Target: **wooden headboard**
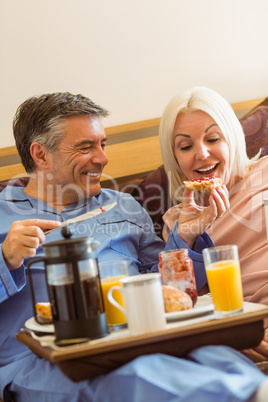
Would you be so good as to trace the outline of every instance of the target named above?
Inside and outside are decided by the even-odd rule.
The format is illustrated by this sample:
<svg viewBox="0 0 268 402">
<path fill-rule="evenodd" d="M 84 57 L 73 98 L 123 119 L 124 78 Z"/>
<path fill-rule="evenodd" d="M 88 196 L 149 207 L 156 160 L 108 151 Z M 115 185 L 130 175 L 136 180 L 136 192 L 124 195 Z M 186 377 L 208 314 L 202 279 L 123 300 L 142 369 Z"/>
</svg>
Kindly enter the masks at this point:
<svg viewBox="0 0 268 402">
<path fill-rule="evenodd" d="M 162 164 L 158 135 L 158 129 L 161 118 L 146 120 L 133 123 L 109 127 L 105 129 L 108 139 L 106 150 L 109 160 L 109 164 L 105 167 L 102 178 L 103 184 L 109 183 L 112 178 L 119 182 L 131 178 L 141 177 L 154 170 Z M 27 176 L 16 150 L 15 146 L 0 149 L 0 181 L 6 180 L 15 177 Z M 261 102 L 266 98 L 259 98 L 252 100 L 244 101 L 232 104 L 232 106 L 239 118 Z"/>
</svg>

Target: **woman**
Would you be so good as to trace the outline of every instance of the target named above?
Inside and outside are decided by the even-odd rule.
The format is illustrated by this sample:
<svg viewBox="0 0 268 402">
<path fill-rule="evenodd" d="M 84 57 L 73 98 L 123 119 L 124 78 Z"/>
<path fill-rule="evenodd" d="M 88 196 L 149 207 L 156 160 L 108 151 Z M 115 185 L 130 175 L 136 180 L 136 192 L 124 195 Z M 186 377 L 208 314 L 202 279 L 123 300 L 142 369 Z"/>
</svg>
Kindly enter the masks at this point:
<svg viewBox="0 0 268 402">
<path fill-rule="evenodd" d="M 196 87 L 191 90 L 175 97 L 170 101 L 165 110 L 161 121 L 159 134 L 162 156 L 165 169 L 170 180 L 170 194 L 174 205 L 163 217 L 166 226 L 163 235 L 166 240 L 168 232 L 178 231 L 182 241 L 189 249 L 189 254 L 194 262 L 199 261 L 199 269 L 204 269 L 200 262 L 202 248 L 213 245 L 237 244 L 239 251 L 244 297 L 247 301 L 268 304 L 268 249 L 263 198 L 268 198 L 268 157 L 258 158 L 259 154 L 250 160 L 247 155 L 243 130 L 233 110 L 227 101 L 214 91 L 204 87 Z M 193 191 L 186 190 L 183 181 L 200 178 L 204 176 L 209 177 L 213 176 L 222 178 L 223 185 L 210 193 L 200 194 L 197 200 Z M 204 280 L 199 289 L 206 284 Z"/>
</svg>

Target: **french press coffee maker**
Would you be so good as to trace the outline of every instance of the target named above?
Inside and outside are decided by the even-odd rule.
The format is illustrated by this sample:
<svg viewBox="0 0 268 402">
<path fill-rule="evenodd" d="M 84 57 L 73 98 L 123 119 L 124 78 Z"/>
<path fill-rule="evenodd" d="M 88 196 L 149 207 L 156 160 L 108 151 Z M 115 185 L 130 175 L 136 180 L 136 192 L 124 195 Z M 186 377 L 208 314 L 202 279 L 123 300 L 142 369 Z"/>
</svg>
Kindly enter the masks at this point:
<svg viewBox="0 0 268 402">
<path fill-rule="evenodd" d="M 46 281 L 52 312 L 55 330 L 56 342 L 59 345 L 81 342 L 96 338 L 102 337 L 108 334 L 105 310 L 100 280 L 97 257 L 95 249 L 100 243 L 88 237 L 78 238 L 71 238 L 72 234 L 69 227 L 65 225 L 62 229 L 63 240 L 56 241 L 44 244 L 45 257 L 32 259 L 27 265 L 34 313 L 36 321 L 41 324 L 36 312 L 36 300 L 30 266 L 39 262 L 44 262 L 45 266 Z"/>
</svg>

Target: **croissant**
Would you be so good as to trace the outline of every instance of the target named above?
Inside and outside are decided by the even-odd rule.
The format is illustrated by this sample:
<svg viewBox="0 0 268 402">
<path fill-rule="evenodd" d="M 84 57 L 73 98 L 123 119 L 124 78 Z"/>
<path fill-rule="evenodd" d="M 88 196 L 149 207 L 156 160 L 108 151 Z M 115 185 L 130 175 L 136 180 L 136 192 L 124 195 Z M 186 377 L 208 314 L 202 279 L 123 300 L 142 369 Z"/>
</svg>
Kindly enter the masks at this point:
<svg viewBox="0 0 268 402">
<path fill-rule="evenodd" d="M 52 316 L 51 305 L 49 302 L 40 302 L 36 303 L 36 310 L 37 314 L 44 318 L 51 320 L 52 320 Z"/>
<path fill-rule="evenodd" d="M 191 297 L 186 293 L 182 291 L 171 286 L 162 285 L 162 289 L 163 295 L 165 308 L 165 312 L 168 313 L 177 311 L 188 310 L 194 307 L 193 306 L 193 305 Z"/>
</svg>

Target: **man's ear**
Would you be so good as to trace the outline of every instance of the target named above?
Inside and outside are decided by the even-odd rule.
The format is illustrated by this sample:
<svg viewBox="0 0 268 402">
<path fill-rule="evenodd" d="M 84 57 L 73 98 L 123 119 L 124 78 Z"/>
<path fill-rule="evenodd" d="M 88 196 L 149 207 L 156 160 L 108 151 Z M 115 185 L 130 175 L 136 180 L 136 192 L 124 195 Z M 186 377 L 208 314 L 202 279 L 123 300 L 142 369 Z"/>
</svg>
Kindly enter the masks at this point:
<svg viewBox="0 0 268 402">
<path fill-rule="evenodd" d="M 47 161 L 47 157 L 48 153 L 46 148 L 41 144 L 37 142 L 33 142 L 30 147 L 30 152 L 33 159 L 35 163 L 37 168 L 46 169 L 48 168 Z"/>
</svg>

